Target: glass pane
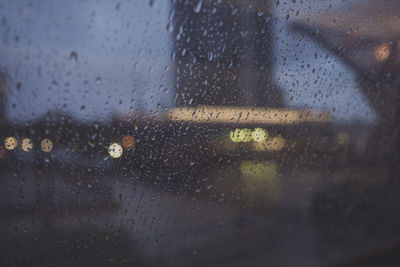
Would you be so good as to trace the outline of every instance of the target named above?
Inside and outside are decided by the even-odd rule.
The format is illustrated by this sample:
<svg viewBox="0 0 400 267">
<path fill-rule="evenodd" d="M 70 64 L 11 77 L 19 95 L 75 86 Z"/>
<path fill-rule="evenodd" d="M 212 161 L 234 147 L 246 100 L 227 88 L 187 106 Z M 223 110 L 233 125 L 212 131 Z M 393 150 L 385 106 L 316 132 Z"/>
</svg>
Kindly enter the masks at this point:
<svg viewBox="0 0 400 267">
<path fill-rule="evenodd" d="M 0 266 L 268 266 L 399 266 L 400 237 L 399 130 L 400 2 L 392 0 L 352 1 L 292 0 L 214 0 L 34 1 L 0 1 L 0 241 Z"/>
</svg>

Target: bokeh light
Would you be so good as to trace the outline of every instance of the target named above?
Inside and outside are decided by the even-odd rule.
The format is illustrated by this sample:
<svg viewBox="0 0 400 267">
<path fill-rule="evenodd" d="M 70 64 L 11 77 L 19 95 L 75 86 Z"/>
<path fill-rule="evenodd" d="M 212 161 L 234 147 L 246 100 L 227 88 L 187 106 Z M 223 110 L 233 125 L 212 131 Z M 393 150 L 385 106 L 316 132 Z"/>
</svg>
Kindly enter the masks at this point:
<svg viewBox="0 0 400 267">
<path fill-rule="evenodd" d="M 7 150 L 12 150 L 16 148 L 18 143 L 16 138 L 14 137 L 7 137 L 4 142 L 4 145 Z"/>
<path fill-rule="evenodd" d="M 268 132 L 265 130 L 261 128 L 256 128 L 252 131 L 251 136 L 255 143 L 256 142 L 258 143 L 266 141 L 268 137 Z"/>
<path fill-rule="evenodd" d="M 236 143 L 239 142 L 240 142 L 239 133 L 240 133 L 240 129 L 236 129 L 231 131 L 230 130 L 230 135 L 229 135 L 231 140 Z"/>
<path fill-rule="evenodd" d="M 281 150 L 284 148 L 286 141 L 282 136 L 275 136 L 277 137 L 270 138 L 263 142 L 255 143 L 253 144 L 253 148 L 257 151 L 263 151 L 276 152 Z"/>
<path fill-rule="evenodd" d="M 53 148 L 53 143 L 50 139 L 46 138 L 44 139 L 43 139 L 41 143 L 41 147 L 42 151 L 47 152 L 51 152 Z"/>
<path fill-rule="evenodd" d="M 32 141 L 28 138 L 24 138 L 21 143 L 21 147 L 23 151 L 28 152 L 31 150 L 32 150 L 33 146 L 33 145 Z"/>
<path fill-rule="evenodd" d="M 267 146 L 270 151 L 280 151 L 285 146 L 286 140 L 281 136 L 277 136 L 267 141 Z"/>
<path fill-rule="evenodd" d="M 238 142 L 250 142 L 252 139 L 252 131 L 249 129 L 246 128 L 242 129 L 235 129 L 235 130 L 230 132 L 230 138 L 233 142 L 237 143 Z"/>
<path fill-rule="evenodd" d="M 250 142 L 252 139 L 252 131 L 250 129 L 244 128 L 245 129 L 241 129 L 239 133 L 239 140 L 242 142 Z"/>
<path fill-rule="evenodd" d="M 374 55 L 376 60 L 382 62 L 386 61 L 389 58 L 390 54 L 390 47 L 388 43 L 384 43 L 375 48 L 375 50 Z"/>
<path fill-rule="evenodd" d="M 108 151 L 109 155 L 113 158 L 117 158 L 121 157 L 122 153 L 123 153 L 123 149 L 122 146 L 117 143 L 114 143 L 110 145 Z"/>
<path fill-rule="evenodd" d="M 130 149 L 134 147 L 136 143 L 136 141 L 134 137 L 129 135 L 124 137 L 123 137 L 121 142 L 123 147 L 123 148 L 128 149 Z"/>
<path fill-rule="evenodd" d="M 268 161 L 243 161 L 240 166 L 241 171 L 242 175 L 246 178 L 264 179 L 268 179 L 271 180 L 276 178 L 277 168 L 276 164 L 272 162 Z"/>
</svg>

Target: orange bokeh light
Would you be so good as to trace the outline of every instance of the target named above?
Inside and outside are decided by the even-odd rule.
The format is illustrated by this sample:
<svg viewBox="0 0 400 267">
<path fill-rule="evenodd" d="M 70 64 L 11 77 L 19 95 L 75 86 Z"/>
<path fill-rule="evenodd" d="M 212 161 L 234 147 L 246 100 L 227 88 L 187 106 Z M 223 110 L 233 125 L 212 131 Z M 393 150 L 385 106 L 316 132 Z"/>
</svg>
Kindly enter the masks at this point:
<svg viewBox="0 0 400 267">
<path fill-rule="evenodd" d="M 130 149 L 134 147 L 136 143 L 136 141 L 134 137 L 129 135 L 124 137 L 123 137 L 121 142 L 123 147 L 123 148 L 128 149 Z"/>
<path fill-rule="evenodd" d="M 374 54 L 375 57 L 377 61 L 383 62 L 387 60 L 389 58 L 390 54 L 390 48 L 389 44 L 385 43 L 382 44 L 376 47 Z"/>
</svg>

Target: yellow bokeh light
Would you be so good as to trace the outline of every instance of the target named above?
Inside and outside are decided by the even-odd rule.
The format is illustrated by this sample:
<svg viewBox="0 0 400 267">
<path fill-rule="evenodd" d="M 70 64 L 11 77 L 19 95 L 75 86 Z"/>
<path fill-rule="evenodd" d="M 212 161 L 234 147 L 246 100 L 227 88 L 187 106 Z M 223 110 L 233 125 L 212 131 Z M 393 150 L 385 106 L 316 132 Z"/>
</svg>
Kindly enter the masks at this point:
<svg viewBox="0 0 400 267">
<path fill-rule="evenodd" d="M 171 121 L 201 123 L 214 123 L 247 124 L 274 124 L 283 125 L 300 123 L 319 122 L 328 122 L 332 119 L 330 113 L 326 111 L 312 110 L 302 109 L 304 110 L 296 110 L 277 108 L 266 108 L 217 106 L 199 106 L 197 107 L 181 107 L 169 109 L 165 116 Z"/>
<path fill-rule="evenodd" d="M 32 141 L 28 138 L 24 138 L 21 143 L 21 147 L 23 151 L 28 152 L 31 150 L 32 150 L 33 146 L 33 145 Z"/>
<path fill-rule="evenodd" d="M 123 149 L 122 146 L 117 143 L 114 143 L 110 145 L 108 151 L 109 155 L 113 158 L 117 158 L 121 157 L 122 153 L 123 153 Z"/>
<path fill-rule="evenodd" d="M 53 148 L 53 143 L 50 139 L 46 138 L 44 139 L 43 139 L 41 143 L 41 147 L 42 151 L 47 152 L 51 152 Z"/>
<path fill-rule="evenodd" d="M 282 149 L 285 145 L 286 141 L 283 137 L 279 136 L 275 137 L 270 140 L 268 140 L 269 149 L 272 151 L 278 151 Z"/>
<path fill-rule="evenodd" d="M 250 142 L 252 139 L 252 131 L 250 129 L 244 128 L 245 129 L 241 129 L 239 133 L 239 138 L 241 142 Z"/>
<path fill-rule="evenodd" d="M 268 132 L 265 130 L 261 128 L 256 128 L 252 131 L 251 136 L 254 141 L 254 142 L 258 143 L 266 141 L 266 140 L 268 137 Z"/>
<path fill-rule="evenodd" d="M 231 140 L 236 143 L 239 142 L 250 142 L 252 138 L 251 133 L 252 135 L 252 131 L 249 129 L 246 128 L 242 129 L 235 129 L 234 131 L 232 130 L 229 135 Z"/>
<path fill-rule="evenodd" d="M 230 130 L 230 135 L 229 135 L 231 140 L 236 143 L 239 142 L 240 142 L 239 133 L 240 133 L 240 129 L 236 129 L 231 131 Z"/>
<path fill-rule="evenodd" d="M 284 148 L 286 141 L 283 137 L 279 136 L 276 136 L 276 137 L 269 139 L 263 142 L 255 143 L 253 145 L 254 149 L 258 151 L 265 151 L 274 152 L 282 150 Z"/>
<path fill-rule="evenodd" d="M 382 44 L 381 44 L 375 48 L 374 57 L 375 55 L 376 60 L 382 62 L 386 61 L 389 57 L 391 52 L 390 51 L 390 47 L 388 43 L 384 43 Z"/>
<path fill-rule="evenodd" d="M 16 148 L 18 143 L 16 138 L 14 137 L 7 137 L 4 142 L 4 145 L 7 150 L 12 150 Z"/>
</svg>

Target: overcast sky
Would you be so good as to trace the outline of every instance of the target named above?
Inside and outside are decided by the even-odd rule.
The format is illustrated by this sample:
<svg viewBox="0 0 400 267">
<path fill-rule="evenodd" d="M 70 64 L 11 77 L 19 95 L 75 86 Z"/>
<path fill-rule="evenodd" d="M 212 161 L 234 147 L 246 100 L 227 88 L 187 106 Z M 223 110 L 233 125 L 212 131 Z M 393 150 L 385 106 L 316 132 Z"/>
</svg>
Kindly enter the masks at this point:
<svg viewBox="0 0 400 267">
<path fill-rule="evenodd" d="M 166 91 L 164 87 L 171 86 L 171 69 L 168 69 L 172 45 L 170 34 L 166 29 L 170 9 L 167 1 L 159 1 L 151 7 L 148 1 L 125 1 L 117 5 L 115 1 L 79 1 L 75 0 L 63 1 L 46 0 L 34 2 L 30 7 L 25 1 L 6 1 L 0 10 L 0 17 L 6 18 L 8 27 L 0 27 L 1 40 L 0 45 L 0 69 L 7 70 L 14 83 L 20 82 L 22 86 L 19 91 L 13 89 L 9 97 L 9 105 L 15 104 L 16 108 L 9 113 L 13 119 L 31 119 L 42 115 L 49 110 L 61 110 L 76 116 L 90 119 L 108 117 L 112 112 L 125 111 L 130 108 L 149 111 L 156 108 L 158 104 L 169 104 L 171 90 Z"/>
<path fill-rule="evenodd" d="M 0 70 L 7 71 L 14 85 L 8 97 L 8 113 L 11 120 L 23 121 L 38 118 L 50 110 L 58 110 L 80 118 L 90 120 L 109 117 L 112 113 L 132 110 L 151 111 L 163 107 L 171 106 L 174 92 L 172 80 L 173 68 L 171 64 L 172 34 L 167 26 L 171 9 L 169 1 L 123 1 L 119 4 L 113 1 L 84 1 L 72 0 L 66 1 L 44 0 L 35 2 L 15 0 L 0 3 L 0 16 L 2 23 L 0 30 Z M 338 121 L 362 120 L 366 122 L 372 122 L 376 115 L 363 95 L 355 80 L 356 76 L 352 71 L 331 54 L 327 60 L 325 55 L 330 54 L 310 39 L 300 37 L 288 31 L 287 23 L 296 19 L 303 19 L 343 7 L 343 1 L 290 1 L 281 1 L 272 14 L 279 18 L 274 30 L 274 46 L 275 56 L 278 60 L 274 70 L 275 79 L 282 88 L 287 106 L 293 107 L 322 108 L 330 110 Z M 17 90 L 15 84 L 21 83 L 21 89 Z M 310 68 L 301 68 L 309 63 Z M 289 14 L 289 20 L 284 19 Z"/>
</svg>

